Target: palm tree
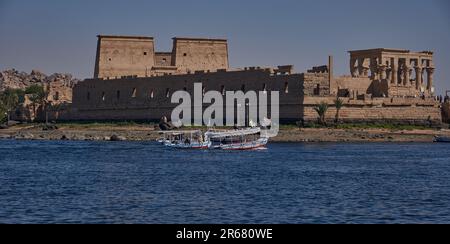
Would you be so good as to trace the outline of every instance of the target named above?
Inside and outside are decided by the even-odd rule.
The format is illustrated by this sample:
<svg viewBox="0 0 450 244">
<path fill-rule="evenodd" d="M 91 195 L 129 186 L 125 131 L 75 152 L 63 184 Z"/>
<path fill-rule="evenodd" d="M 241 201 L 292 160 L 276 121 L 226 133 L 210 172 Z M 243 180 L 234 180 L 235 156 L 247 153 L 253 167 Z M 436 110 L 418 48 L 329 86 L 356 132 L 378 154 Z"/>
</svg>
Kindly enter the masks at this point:
<svg viewBox="0 0 450 244">
<path fill-rule="evenodd" d="M 4 122 L 3 121 L 8 113 L 7 110 L 7 109 L 2 100 L 0 100 L 0 122 Z"/>
<path fill-rule="evenodd" d="M 318 113 L 319 117 L 319 124 L 322 125 L 326 125 L 325 116 L 328 109 L 328 105 L 325 101 L 322 102 L 314 107 L 314 110 Z"/>
<path fill-rule="evenodd" d="M 59 103 L 54 103 L 56 104 L 49 103 L 48 106 L 49 109 L 55 113 L 55 120 L 56 122 L 59 118 L 59 114 L 60 112 L 63 108 L 63 104 Z M 48 114 L 47 116 L 47 121 L 48 119 Z"/>
<path fill-rule="evenodd" d="M 336 112 L 335 119 L 335 123 L 338 124 L 339 122 L 340 115 L 340 111 L 344 104 L 344 101 L 338 97 L 334 102 L 335 104 Z"/>
<path fill-rule="evenodd" d="M 16 109 L 19 104 L 20 100 L 20 91 L 16 89 L 12 89 L 8 88 L 0 94 L 0 103 L 2 108 L 0 110 L 3 110 L 2 113 L 6 113 L 7 121 L 8 124 L 10 120 L 10 113 L 14 110 Z"/>
<path fill-rule="evenodd" d="M 37 112 L 36 110 L 38 105 L 41 105 L 44 110 L 45 110 L 46 103 L 48 94 L 48 88 L 44 90 L 44 87 L 40 85 L 32 85 L 27 88 L 25 92 L 28 96 L 33 108 L 33 112 L 36 118 L 36 114 Z"/>
<path fill-rule="evenodd" d="M 50 93 L 50 84 L 48 84 L 45 89 L 44 96 L 44 98 L 42 100 L 42 105 L 44 109 L 45 115 L 45 124 L 48 125 L 49 111 L 49 106 L 51 106 L 52 105 L 48 98 L 48 97 Z"/>
</svg>

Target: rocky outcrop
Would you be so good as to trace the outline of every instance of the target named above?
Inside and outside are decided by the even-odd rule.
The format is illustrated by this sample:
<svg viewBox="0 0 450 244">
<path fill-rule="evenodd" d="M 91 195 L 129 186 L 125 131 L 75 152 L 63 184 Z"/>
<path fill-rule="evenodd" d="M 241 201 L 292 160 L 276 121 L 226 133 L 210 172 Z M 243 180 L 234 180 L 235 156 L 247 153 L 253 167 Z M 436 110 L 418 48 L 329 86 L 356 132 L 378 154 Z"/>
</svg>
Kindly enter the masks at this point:
<svg viewBox="0 0 450 244">
<path fill-rule="evenodd" d="M 32 70 L 30 74 L 24 72 L 20 72 L 14 69 L 11 69 L 0 72 L 0 92 L 8 88 L 19 89 L 23 89 L 34 84 L 44 85 L 56 83 L 60 84 L 62 86 L 71 88 L 81 80 L 76 79 L 70 74 L 66 74 L 56 73 L 49 76 L 37 70 Z"/>
<path fill-rule="evenodd" d="M 32 85 L 41 85 L 48 92 L 46 100 L 49 104 L 48 113 L 49 119 L 56 120 L 62 115 L 67 112 L 67 107 L 72 103 L 72 90 L 75 84 L 81 80 L 76 79 L 70 74 L 66 74 L 56 73 L 48 76 L 45 74 L 37 70 L 32 70 L 30 74 L 24 72 L 20 72 L 14 69 L 11 69 L 0 72 L 0 92 L 8 88 L 17 89 L 23 89 L 23 90 Z M 11 118 L 20 121 L 35 121 L 36 119 L 45 120 L 45 116 L 44 109 L 39 105 L 32 105 L 26 94 L 23 101 L 16 109 L 15 113 L 11 113 Z"/>
</svg>

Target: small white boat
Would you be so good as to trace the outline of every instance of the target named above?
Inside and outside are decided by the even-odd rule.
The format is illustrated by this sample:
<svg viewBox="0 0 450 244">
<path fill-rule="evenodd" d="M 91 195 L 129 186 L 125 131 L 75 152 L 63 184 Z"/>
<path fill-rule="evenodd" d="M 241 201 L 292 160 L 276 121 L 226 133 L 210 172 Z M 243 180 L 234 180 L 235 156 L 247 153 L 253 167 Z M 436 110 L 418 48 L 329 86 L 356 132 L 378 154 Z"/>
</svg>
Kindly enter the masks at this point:
<svg viewBox="0 0 450 244">
<path fill-rule="evenodd" d="M 205 133 L 206 140 L 210 141 L 209 149 L 235 150 L 251 150 L 260 148 L 264 148 L 268 142 L 268 137 L 263 135 L 260 128 L 248 128 L 244 129 L 232 130 L 219 131 L 215 130 L 211 130 Z"/>
<path fill-rule="evenodd" d="M 199 130 L 193 130 L 191 131 L 171 131 L 161 132 L 163 136 L 159 139 L 157 141 L 165 146 L 173 148 L 182 149 L 208 149 L 210 144 L 209 140 L 204 140 L 202 132 Z"/>
</svg>

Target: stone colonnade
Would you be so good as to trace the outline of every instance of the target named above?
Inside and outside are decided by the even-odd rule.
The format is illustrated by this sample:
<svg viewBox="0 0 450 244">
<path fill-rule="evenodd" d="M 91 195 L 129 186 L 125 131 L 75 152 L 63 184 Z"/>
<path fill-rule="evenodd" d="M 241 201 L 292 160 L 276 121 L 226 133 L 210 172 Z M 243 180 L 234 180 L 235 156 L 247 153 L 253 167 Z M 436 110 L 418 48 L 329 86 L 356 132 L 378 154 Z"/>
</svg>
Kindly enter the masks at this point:
<svg viewBox="0 0 450 244">
<path fill-rule="evenodd" d="M 351 57 L 350 64 L 350 70 L 352 77 L 369 77 L 373 80 L 387 80 L 389 85 L 404 86 L 415 86 L 415 88 L 419 90 L 423 87 L 430 92 L 433 86 L 433 76 L 435 69 L 431 58 L 427 59 L 418 57 L 383 57 L 380 59 L 376 57 Z M 426 71 L 426 79 L 427 83 L 424 87 L 424 74 Z"/>
</svg>

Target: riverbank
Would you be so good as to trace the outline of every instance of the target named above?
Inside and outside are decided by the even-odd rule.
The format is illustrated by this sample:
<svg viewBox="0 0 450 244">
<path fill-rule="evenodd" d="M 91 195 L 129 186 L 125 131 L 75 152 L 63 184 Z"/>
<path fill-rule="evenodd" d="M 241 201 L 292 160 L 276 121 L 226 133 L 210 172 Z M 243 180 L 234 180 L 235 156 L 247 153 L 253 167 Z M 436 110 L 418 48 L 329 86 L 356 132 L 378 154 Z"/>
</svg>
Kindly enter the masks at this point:
<svg viewBox="0 0 450 244">
<path fill-rule="evenodd" d="M 18 125 L 5 129 L 0 130 L 0 139 L 33 140 L 58 140 L 101 141 L 120 141 L 124 140 L 131 141 L 155 141 L 159 136 L 159 132 L 153 125 L 145 124 L 59 124 L 57 129 L 45 129 L 43 125 L 32 124 L 26 125 Z M 293 126 L 285 126 L 280 129 L 278 137 L 271 138 L 271 142 L 432 142 L 435 136 L 450 136 L 450 130 L 421 128 L 398 129 L 392 128 L 319 128 L 297 128 Z"/>
</svg>

